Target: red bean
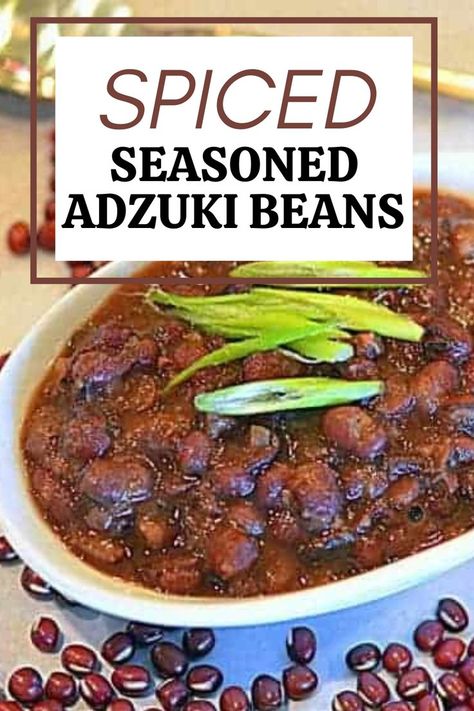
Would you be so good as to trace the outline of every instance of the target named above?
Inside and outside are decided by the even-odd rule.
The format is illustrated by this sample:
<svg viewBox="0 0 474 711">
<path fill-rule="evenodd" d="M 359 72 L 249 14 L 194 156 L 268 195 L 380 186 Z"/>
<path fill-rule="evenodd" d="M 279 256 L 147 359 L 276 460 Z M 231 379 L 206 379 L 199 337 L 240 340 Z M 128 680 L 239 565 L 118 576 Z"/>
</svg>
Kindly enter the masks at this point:
<svg viewBox="0 0 474 711">
<path fill-rule="evenodd" d="M 444 705 L 436 694 L 431 693 L 424 696 L 417 702 L 416 707 L 416 711 L 443 711 Z"/>
<path fill-rule="evenodd" d="M 450 707 L 456 704 L 461 704 L 467 701 L 469 694 L 468 688 L 464 681 L 458 674 L 451 672 L 447 672 L 438 679 L 436 685 L 436 689 L 439 695 L 444 701 Z"/>
<path fill-rule="evenodd" d="M 350 649 L 346 656 L 346 663 L 349 669 L 355 672 L 371 671 L 377 668 L 380 662 L 381 656 L 379 648 L 374 643 L 361 643 Z"/>
<path fill-rule="evenodd" d="M 18 559 L 18 556 L 5 536 L 0 536 L 0 563 L 7 563 L 19 560 Z"/>
<path fill-rule="evenodd" d="M 151 625 L 138 622 L 130 622 L 127 626 L 127 632 L 132 635 L 133 638 L 138 646 L 147 646 L 157 642 L 163 638 L 164 630 L 162 626 Z"/>
<path fill-rule="evenodd" d="M 38 242 L 39 246 L 48 251 L 54 251 L 55 247 L 55 221 L 49 220 L 42 224 L 38 232 Z"/>
<path fill-rule="evenodd" d="M 78 262 L 70 265 L 71 277 L 74 279 L 84 279 L 90 276 L 94 271 L 92 265 L 88 262 Z"/>
<path fill-rule="evenodd" d="M 444 636 L 444 627 L 439 621 L 433 620 L 422 621 L 416 629 L 414 635 L 414 640 L 417 647 L 424 652 L 432 652 L 435 648 L 442 640 Z"/>
<path fill-rule="evenodd" d="M 106 708 L 112 700 L 114 696 L 114 692 L 108 680 L 100 674 L 96 673 L 89 673 L 80 681 L 80 693 L 85 702 L 93 709 L 100 711 Z"/>
<path fill-rule="evenodd" d="M 159 686 L 156 691 L 156 695 L 164 710 L 165 711 L 176 711 L 182 707 L 189 697 L 189 691 L 183 680 L 176 678 L 170 678 Z"/>
<path fill-rule="evenodd" d="M 187 656 L 194 659 L 204 656 L 211 652 L 215 645 L 215 636 L 213 630 L 206 628 L 193 628 L 185 631 L 183 635 L 182 644 Z"/>
<path fill-rule="evenodd" d="M 60 630 L 55 620 L 48 617 L 40 617 L 33 625 L 31 629 L 30 636 L 31 640 L 35 647 L 41 651 L 47 653 L 52 653 L 57 651 L 60 638 Z"/>
<path fill-rule="evenodd" d="M 388 701 L 390 697 L 390 692 L 388 686 L 382 678 L 376 674 L 370 671 L 363 671 L 358 675 L 357 688 L 358 693 L 363 700 L 365 704 L 371 708 L 380 706 Z"/>
<path fill-rule="evenodd" d="M 82 676 L 98 670 L 99 668 L 99 662 L 97 656 L 93 650 L 83 645 L 77 644 L 71 644 L 64 648 L 61 657 L 61 662 L 66 670 L 77 676 Z"/>
<path fill-rule="evenodd" d="M 464 631 L 467 627 L 469 623 L 469 617 L 465 608 L 456 600 L 452 598 L 445 598 L 439 601 L 437 612 L 437 617 L 447 630 L 457 633 Z"/>
<path fill-rule="evenodd" d="M 138 696 L 146 694 L 151 684 L 151 677 L 148 671 L 144 666 L 128 664 L 116 668 L 112 674 L 111 680 L 116 689 L 121 693 L 127 696 Z"/>
<path fill-rule="evenodd" d="M 33 705 L 32 711 L 63 711 L 63 705 L 59 702 L 53 699 L 43 699 Z"/>
<path fill-rule="evenodd" d="M 43 695 L 43 684 L 41 676 L 38 671 L 31 667 L 26 666 L 16 669 L 11 675 L 8 682 L 8 692 L 19 702 L 28 705 L 40 700 Z"/>
<path fill-rule="evenodd" d="M 412 711 L 412 706 L 408 702 L 402 701 L 391 701 L 381 706 L 381 711 Z"/>
<path fill-rule="evenodd" d="M 317 645 L 316 638 L 313 631 L 307 627 L 302 626 L 291 629 L 287 637 L 286 644 L 287 654 L 292 661 L 298 664 L 309 664 L 315 657 Z"/>
<path fill-rule="evenodd" d="M 250 711 L 250 702 L 246 693 L 241 687 L 235 686 L 228 686 L 221 694 L 219 704 L 220 711 Z"/>
<path fill-rule="evenodd" d="M 256 711 L 271 711 L 274 709 L 279 709 L 283 700 L 282 688 L 280 682 L 271 676 L 263 674 L 256 677 L 253 681 L 251 687 L 251 694 L 254 707 Z"/>
<path fill-rule="evenodd" d="M 52 599 L 54 595 L 54 592 L 51 586 L 37 573 L 27 566 L 26 565 L 23 569 L 20 580 L 22 586 L 25 591 L 32 596 L 39 599 L 46 600 Z"/>
<path fill-rule="evenodd" d="M 426 670 L 421 667 L 414 667 L 401 675 L 397 683 L 397 693 L 403 700 L 412 701 L 418 701 L 432 690 L 432 679 Z"/>
<path fill-rule="evenodd" d="M 134 711 L 135 708 L 132 702 L 127 699 L 121 698 L 113 699 L 107 707 L 107 711 Z"/>
<path fill-rule="evenodd" d="M 413 656 L 410 650 L 405 645 L 398 643 L 392 643 L 388 645 L 383 654 L 382 660 L 384 668 L 389 672 L 397 676 L 406 671 L 412 666 Z"/>
<path fill-rule="evenodd" d="M 15 701 L 5 700 L 0 700 L 0 711 L 22 711 L 22 706 Z"/>
<path fill-rule="evenodd" d="M 204 700 L 192 700 L 187 702 L 183 708 L 183 711 L 216 711 L 216 707 L 211 702 Z"/>
<path fill-rule="evenodd" d="M 7 241 L 9 249 L 16 254 L 23 254 L 28 252 L 30 247 L 30 232 L 28 224 L 25 222 L 19 221 L 11 225 L 7 233 Z"/>
<path fill-rule="evenodd" d="M 54 221 L 55 219 L 55 203 L 54 199 L 50 199 L 46 204 L 44 213 L 46 221 Z"/>
<path fill-rule="evenodd" d="M 135 651 L 135 642 L 133 637 L 130 633 L 124 632 L 117 632 L 106 639 L 101 648 L 101 655 L 108 663 L 114 665 L 123 664 L 130 660 Z"/>
<path fill-rule="evenodd" d="M 336 695 L 333 700 L 332 705 L 333 711 L 364 711 L 365 708 L 364 703 L 360 696 L 356 693 L 350 690 L 345 690 Z"/>
<path fill-rule="evenodd" d="M 304 665 L 294 665 L 283 670 L 283 685 L 287 698 L 295 701 L 304 700 L 313 694 L 318 685 L 318 677 L 312 669 Z"/>
<path fill-rule="evenodd" d="M 191 692 L 197 695 L 206 695 L 214 693 L 223 683 L 223 676 L 221 672 L 217 667 L 209 665 L 197 665 L 188 672 L 186 680 L 187 685 Z"/>
<path fill-rule="evenodd" d="M 72 705 L 76 702 L 78 693 L 76 681 L 70 674 L 60 671 L 56 671 L 51 673 L 47 680 L 45 687 L 45 694 L 48 699 L 52 699 L 59 702 L 64 706 Z"/>
<path fill-rule="evenodd" d="M 474 690 L 474 658 L 469 656 L 460 666 L 458 670 L 461 676 L 464 681 L 470 688 Z"/>
<path fill-rule="evenodd" d="M 172 642 L 159 642 L 153 648 L 151 652 L 151 660 L 157 672 L 160 676 L 165 678 L 170 677 L 177 677 L 181 676 L 186 672 L 188 665 L 186 657 L 182 649 Z"/>
<path fill-rule="evenodd" d="M 454 637 L 450 638 L 447 638 L 440 642 L 434 651 L 433 659 L 435 663 L 439 668 L 448 670 L 455 669 L 461 662 L 465 656 L 466 652 L 466 645 L 463 640 Z"/>
</svg>

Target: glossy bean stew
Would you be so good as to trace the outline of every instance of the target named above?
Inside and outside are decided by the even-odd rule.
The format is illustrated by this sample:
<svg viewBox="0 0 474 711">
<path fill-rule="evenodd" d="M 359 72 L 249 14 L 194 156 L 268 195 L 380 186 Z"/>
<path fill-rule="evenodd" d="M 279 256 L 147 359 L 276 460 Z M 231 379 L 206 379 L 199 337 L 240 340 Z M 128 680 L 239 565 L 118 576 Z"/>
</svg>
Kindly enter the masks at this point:
<svg viewBox="0 0 474 711">
<path fill-rule="evenodd" d="M 366 331 L 351 335 L 355 355 L 344 363 L 309 365 L 278 351 L 257 353 L 224 365 L 204 369 L 164 395 L 163 390 L 173 376 L 224 341 L 150 305 L 136 286 L 119 288 L 75 334 L 40 385 L 23 428 L 22 445 L 33 497 L 45 518 L 73 552 L 98 569 L 159 591 L 185 595 L 248 596 L 302 589 L 358 574 L 454 537 L 474 525 L 474 356 L 471 330 L 474 317 L 474 209 L 469 203 L 445 194 L 439 204 L 440 289 L 406 288 L 352 292 L 407 314 L 425 329 L 420 343 L 382 338 Z M 238 383 L 304 375 L 321 375 L 354 380 L 378 379 L 385 385 L 381 396 L 335 407 L 235 417 L 198 412 L 194 404 L 195 395 Z M 423 269 L 429 264 L 429 196 L 419 192 L 414 199 L 416 265 Z M 152 264 L 146 272 L 153 275 L 225 276 L 232 265 L 221 263 Z M 219 288 L 184 285 L 174 289 L 182 294 L 215 294 Z"/>
</svg>

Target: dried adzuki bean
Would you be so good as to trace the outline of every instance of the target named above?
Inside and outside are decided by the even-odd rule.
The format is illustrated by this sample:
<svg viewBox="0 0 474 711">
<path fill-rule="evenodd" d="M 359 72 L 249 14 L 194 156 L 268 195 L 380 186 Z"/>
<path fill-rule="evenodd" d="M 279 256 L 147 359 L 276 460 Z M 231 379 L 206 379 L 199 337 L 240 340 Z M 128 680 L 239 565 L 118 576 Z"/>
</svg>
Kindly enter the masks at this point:
<svg viewBox="0 0 474 711">
<path fill-rule="evenodd" d="M 39 701 L 32 706 L 32 711 L 63 711 L 63 706 L 60 702 L 53 699 L 44 699 Z"/>
<path fill-rule="evenodd" d="M 57 671 L 51 673 L 46 682 L 45 689 L 45 694 L 48 699 L 52 699 L 58 701 L 64 706 L 72 705 L 77 701 L 78 693 L 77 685 L 75 679 L 68 673 Z"/>
<path fill-rule="evenodd" d="M 7 241 L 9 249 L 16 254 L 24 254 L 28 252 L 30 247 L 30 230 L 28 224 L 22 221 L 19 221 L 12 224 L 8 230 L 7 235 Z"/>
<path fill-rule="evenodd" d="M 251 687 L 251 697 L 256 711 L 271 711 L 274 709 L 279 709 L 282 703 L 283 699 L 282 687 L 279 681 L 270 675 L 263 674 L 256 677 L 253 681 Z"/>
<path fill-rule="evenodd" d="M 370 671 L 363 671 L 358 675 L 357 686 L 357 690 L 359 695 L 363 700 L 365 704 L 371 708 L 378 707 L 387 702 L 390 697 L 390 692 L 388 686 L 382 678 L 376 674 Z"/>
<path fill-rule="evenodd" d="M 41 676 L 38 671 L 31 667 L 26 666 L 16 669 L 11 675 L 8 682 L 8 691 L 14 699 L 23 704 L 28 705 L 40 700 L 43 696 L 43 684 Z"/>
<path fill-rule="evenodd" d="M 412 706 L 408 702 L 402 701 L 390 701 L 381 707 L 381 711 L 412 711 Z"/>
<path fill-rule="evenodd" d="M 82 676 L 98 670 L 100 665 L 96 653 L 90 648 L 80 644 L 71 644 L 63 649 L 61 656 L 61 663 L 66 670 L 77 676 Z"/>
<path fill-rule="evenodd" d="M 463 660 L 466 653 L 466 645 L 462 639 L 452 637 L 444 639 L 434 650 L 433 657 L 435 663 L 440 669 L 451 670 L 456 668 Z"/>
<path fill-rule="evenodd" d="M 422 667 L 414 667 L 401 675 L 397 683 L 396 689 L 399 696 L 404 700 L 412 702 L 417 701 L 427 694 L 432 691 L 433 682 L 427 670 Z"/>
<path fill-rule="evenodd" d="M 140 665 L 124 664 L 113 671 L 111 678 L 112 683 L 119 692 L 127 696 L 140 696 L 147 693 L 151 684 L 151 676 L 147 669 Z"/>
<path fill-rule="evenodd" d="M 416 707 L 416 711 L 443 711 L 444 705 L 436 694 L 430 693 L 424 696 L 417 702 Z"/>
<path fill-rule="evenodd" d="M 382 660 L 383 666 L 386 671 L 397 676 L 406 671 L 411 667 L 413 659 L 412 653 L 408 647 L 399 643 L 390 643 L 383 652 Z"/>
<path fill-rule="evenodd" d="M 458 633 L 464 631 L 467 627 L 469 623 L 469 617 L 465 608 L 456 600 L 452 598 L 445 598 L 439 601 L 437 612 L 437 616 L 440 621 L 448 631 Z"/>
<path fill-rule="evenodd" d="M 106 639 L 101 648 L 101 655 L 108 663 L 114 665 L 123 664 L 129 661 L 135 652 L 135 641 L 133 635 L 127 632 L 122 632 L 118 631 Z"/>
<path fill-rule="evenodd" d="M 46 220 L 40 227 L 38 231 L 37 237 L 38 245 L 44 249 L 48 251 L 54 251 L 55 247 L 55 222 L 52 220 Z"/>
<path fill-rule="evenodd" d="M 436 690 L 438 694 L 449 707 L 458 704 L 462 704 L 466 702 L 469 695 L 469 691 L 467 686 L 461 677 L 457 674 L 453 672 L 445 672 L 438 680 L 436 684 Z"/>
<path fill-rule="evenodd" d="M 204 700 L 192 700 L 187 702 L 183 708 L 183 711 L 216 711 L 216 707 L 211 702 Z"/>
<path fill-rule="evenodd" d="M 108 680 L 103 675 L 96 673 L 89 673 L 80 681 L 80 693 L 85 702 L 93 709 L 100 711 L 106 708 L 112 700 L 114 696 L 114 691 Z"/>
<path fill-rule="evenodd" d="M 315 635 L 313 631 L 307 627 L 293 627 L 288 634 L 286 641 L 286 649 L 290 660 L 298 664 L 308 664 L 315 658 L 317 644 Z"/>
<path fill-rule="evenodd" d="M 0 538 L 0 563 L 9 563 L 15 561 L 19 559 L 18 555 L 12 547 L 6 537 L 2 535 Z"/>
<path fill-rule="evenodd" d="M 365 707 L 363 700 L 356 692 L 349 690 L 344 690 L 335 696 L 332 702 L 332 711 L 364 711 Z"/>
<path fill-rule="evenodd" d="M 22 571 L 20 579 L 21 585 L 26 592 L 37 599 L 48 600 L 53 598 L 54 594 L 53 588 L 37 573 L 27 566 L 25 566 Z"/>
<path fill-rule="evenodd" d="M 116 698 L 111 701 L 107 707 L 107 711 L 134 711 L 135 708 L 133 704 L 130 700 L 122 698 Z"/>
<path fill-rule="evenodd" d="M 202 657 L 211 652 L 215 645 L 215 636 L 212 629 L 204 628 L 194 628 L 184 631 L 182 641 L 183 648 L 187 655 L 192 659 Z"/>
<path fill-rule="evenodd" d="M 182 707 L 189 697 L 189 691 L 185 683 L 181 679 L 175 678 L 170 678 L 161 684 L 156 690 L 156 696 L 164 710 L 165 711 L 176 711 Z"/>
<path fill-rule="evenodd" d="M 58 647 L 60 638 L 60 630 L 58 625 L 55 620 L 49 617 L 40 617 L 32 626 L 30 634 L 31 641 L 36 648 L 45 653 L 52 653 L 56 651 Z"/>
<path fill-rule="evenodd" d="M 474 658 L 469 655 L 462 663 L 459 667 L 458 671 L 465 683 L 474 691 Z"/>
<path fill-rule="evenodd" d="M 153 625 L 137 622 L 129 622 L 127 626 L 127 632 L 132 635 L 133 638 L 138 646 L 147 646 L 155 643 L 161 640 L 164 635 L 164 630 L 162 626 Z"/>
<path fill-rule="evenodd" d="M 0 711 L 22 711 L 22 706 L 15 701 L 5 700 L 0 700 Z"/>
<path fill-rule="evenodd" d="M 313 694 L 318 685 L 318 678 L 315 672 L 307 666 L 303 665 L 294 665 L 285 669 L 282 676 L 285 693 L 287 698 L 295 701 L 304 700 Z"/>
<path fill-rule="evenodd" d="M 159 642 L 151 649 L 151 660 L 159 676 L 166 678 L 169 677 L 178 677 L 183 675 L 186 671 L 188 666 L 188 662 L 182 649 L 177 645 L 172 642 Z"/>
<path fill-rule="evenodd" d="M 219 707 L 220 711 L 250 711 L 250 702 L 246 693 L 245 690 L 237 686 L 230 686 L 222 691 L 219 701 Z"/>
<path fill-rule="evenodd" d="M 420 651 L 427 652 L 432 652 L 435 648 L 442 640 L 444 636 L 444 626 L 438 620 L 426 620 L 419 624 L 414 633 L 414 640 L 417 647 Z"/>
<path fill-rule="evenodd" d="M 377 645 L 370 643 L 362 643 L 355 646 L 349 650 L 346 656 L 346 663 L 349 669 L 355 672 L 372 671 L 378 667 L 381 657 L 381 653 Z"/>
<path fill-rule="evenodd" d="M 222 673 L 217 667 L 209 665 L 199 665 L 192 668 L 188 673 L 186 679 L 186 683 L 189 689 L 193 694 L 200 695 L 206 695 L 214 693 L 223 683 L 223 677 Z"/>
</svg>

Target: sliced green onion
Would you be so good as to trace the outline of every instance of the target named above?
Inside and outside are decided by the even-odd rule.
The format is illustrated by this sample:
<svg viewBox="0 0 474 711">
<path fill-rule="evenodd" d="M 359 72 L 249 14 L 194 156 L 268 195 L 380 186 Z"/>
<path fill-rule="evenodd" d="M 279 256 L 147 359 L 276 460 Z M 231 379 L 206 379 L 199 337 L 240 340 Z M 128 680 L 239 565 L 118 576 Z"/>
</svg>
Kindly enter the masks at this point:
<svg viewBox="0 0 474 711">
<path fill-rule="evenodd" d="M 379 381 L 346 381 L 338 379 L 317 377 L 313 378 L 291 378 L 252 382 L 197 395 L 194 401 L 197 410 L 224 415 L 240 416 L 291 410 L 332 406 L 368 398 L 381 394 L 384 385 Z"/>
<path fill-rule="evenodd" d="M 287 354 L 291 355 L 293 351 L 301 357 L 300 359 L 309 362 L 324 362 L 329 363 L 344 362 L 353 356 L 354 352 L 353 346 L 349 343 L 342 342 L 335 340 L 326 339 L 318 336 L 312 336 L 289 343 L 284 350 Z"/>
<path fill-rule="evenodd" d="M 416 269 L 385 266 L 380 266 L 372 262 L 328 261 L 304 261 L 270 262 L 261 261 L 239 265 L 231 271 L 231 276 L 251 278 L 291 278 L 295 277 L 310 278 L 341 278 L 345 277 L 350 278 L 366 279 L 378 278 L 382 279 L 389 278 L 401 279 L 410 278 L 423 278 L 427 275 L 422 271 Z M 326 284 L 324 287 L 377 288 L 382 285 L 376 284 L 337 284 Z M 292 284 L 290 288 L 316 288 L 309 284 Z"/>
</svg>

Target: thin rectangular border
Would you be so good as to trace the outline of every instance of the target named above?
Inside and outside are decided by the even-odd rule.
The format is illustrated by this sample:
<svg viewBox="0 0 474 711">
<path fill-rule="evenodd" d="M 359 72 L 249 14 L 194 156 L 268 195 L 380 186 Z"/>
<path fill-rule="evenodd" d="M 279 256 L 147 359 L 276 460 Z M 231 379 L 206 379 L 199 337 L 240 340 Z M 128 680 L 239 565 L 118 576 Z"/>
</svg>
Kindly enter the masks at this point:
<svg viewBox="0 0 474 711">
<path fill-rule="evenodd" d="M 438 17 L 237 17 L 130 17 L 30 17 L 30 66 L 31 70 L 30 91 L 30 216 L 31 238 L 30 284 L 118 284 L 122 283 L 175 285 L 185 282 L 191 284 L 212 284 L 229 285 L 237 283 L 247 284 L 288 284 L 295 283 L 319 285 L 350 284 L 411 285 L 430 285 L 436 288 L 438 283 L 438 252 L 437 229 L 438 191 Z M 37 111 L 38 106 L 37 83 L 37 27 L 42 24 L 127 24 L 192 25 L 267 24 L 426 24 L 430 26 L 431 62 L 431 210 L 430 276 L 422 278 L 380 278 L 282 278 L 266 279 L 262 278 L 186 277 L 118 277 L 114 278 L 96 277 L 79 278 L 69 277 L 39 277 L 37 270 Z"/>
</svg>

